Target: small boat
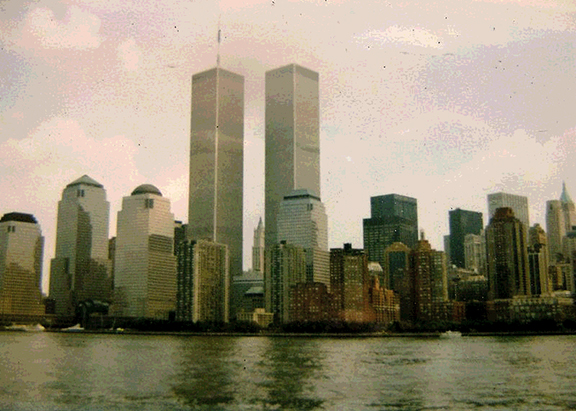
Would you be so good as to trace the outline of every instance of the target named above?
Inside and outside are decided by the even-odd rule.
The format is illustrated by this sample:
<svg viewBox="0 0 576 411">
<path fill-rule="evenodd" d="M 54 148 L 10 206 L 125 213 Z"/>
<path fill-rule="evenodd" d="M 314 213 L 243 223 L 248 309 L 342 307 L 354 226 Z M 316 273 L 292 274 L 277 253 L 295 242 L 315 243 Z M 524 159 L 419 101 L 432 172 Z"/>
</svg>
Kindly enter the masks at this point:
<svg viewBox="0 0 576 411">
<path fill-rule="evenodd" d="M 10 331 L 32 332 L 41 332 L 45 331 L 45 329 L 42 325 L 37 323 L 33 325 L 29 324 L 25 325 L 21 324 L 16 324 L 9 326 L 5 327 L 5 330 Z"/>
<path fill-rule="evenodd" d="M 76 325 L 66 328 L 65 328 L 60 331 L 65 332 L 82 332 L 85 330 L 80 324 L 76 324 Z"/>
<path fill-rule="evenodd" d="M 454 338 L 458 338 L 462 337 L 462 336 L 461 332 L 448 330 L 448 331 L 445 332 L 440 334 L 440 338 L 450 339 Z"/>
</svg>

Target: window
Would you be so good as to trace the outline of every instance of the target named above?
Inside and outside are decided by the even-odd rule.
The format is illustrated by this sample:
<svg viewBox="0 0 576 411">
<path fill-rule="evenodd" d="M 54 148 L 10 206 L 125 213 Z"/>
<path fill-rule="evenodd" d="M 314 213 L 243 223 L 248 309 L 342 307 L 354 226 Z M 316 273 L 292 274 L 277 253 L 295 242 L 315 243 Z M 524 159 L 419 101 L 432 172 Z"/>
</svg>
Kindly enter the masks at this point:
<svg viewBox="0 0 576 411">
<path fill-rule="evenodd" d="M 154 200 L 152 199 L 145 199 L 145 208 L 150 209 L 154 208 Z"/>
<path fill-rule="evenodd" d="M 77 197 L 85 197 L 85 190 L 83 189 L 78 189 L 77 192 Z"/>
<path fill-rule="evenodd" d="M 17 227 L 14 226 L 8 226 L 7 228 L 7 232 L 9 232 L 10 234 L 10 232 L 14 233 L 15 232 L 15 228 Z"/>
</svg>

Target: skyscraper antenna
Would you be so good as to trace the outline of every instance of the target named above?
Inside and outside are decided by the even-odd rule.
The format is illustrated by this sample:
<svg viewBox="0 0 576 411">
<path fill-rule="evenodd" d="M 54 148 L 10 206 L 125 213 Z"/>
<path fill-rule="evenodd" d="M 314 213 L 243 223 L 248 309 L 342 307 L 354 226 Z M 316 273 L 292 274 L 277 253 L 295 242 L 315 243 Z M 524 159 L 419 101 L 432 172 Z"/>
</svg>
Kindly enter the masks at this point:
<svg viewBox="0 0 576 411">
<path fill-rule="evenodd" d="M 217 41 L 217 68 L 221 67 L 220 66 L 220 52 L 221 36 L 221 32 L 220 25 L 221 15 L 219 14 L 218 24 Z"/>
</svg>

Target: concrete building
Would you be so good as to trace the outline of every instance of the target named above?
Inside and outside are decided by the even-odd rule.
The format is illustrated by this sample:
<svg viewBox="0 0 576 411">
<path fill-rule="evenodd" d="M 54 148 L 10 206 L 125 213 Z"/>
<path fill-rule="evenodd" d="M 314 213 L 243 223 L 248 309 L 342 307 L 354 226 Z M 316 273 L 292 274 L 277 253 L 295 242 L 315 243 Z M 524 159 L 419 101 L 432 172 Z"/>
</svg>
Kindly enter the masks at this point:
<svg viewBox="0 0 576 411">
<path fill-rule="evenodd" d="M 371 320 L 369 309 L 370 305 L 369 297 L 370 279 L 368 269 L 368 260 L 367 255 L 363 249 L 353 249 L 351 244 L 344 244 L 344 248 L 332 248 L 330 251 L 330 275 L 331 291 L 335 305 L 335 313 L 340 320 L 347 322 L 367 322 Z"/>
<path fill-rule="evenodd" d="M 568 232 L 572 231 L 575 224 L 576 226 L 576 212 L 574 203 L 567 191 L 565 183 L 563 183 L 562 193 L 559 200 L 551 200 L 546 202 L 546 225 L 547 229 L 549 254 L 551 263 L 561 263 L 570 256 L 566 255 L 563 245 L 564 239 Z"/>
<path fill-rule="evenodd" d="M 481 212 L 458 209 L 449 211 L 450 245 L 450 264 L 461 268 L 465 268 L 465 236 L 468 234 L 472 234 L 479 235 L 484 228 L 482 214 Z"/>
<path fill-rule="evenodd" d="M 20 316 L 38 316 L 44 313 L 41 291 L 42 261 L 44 240 L 42 236 L 40 227 L 33 215 L 15 212 L 11 212 L 3 215 L 0 221 L 0 317 L 5 318 Z"/>
<path fill-rule="evenodd" d="M 433 250 L 429 242 L 422 237 L 411 251 L 409 256 L 410 292 L 411 311 L 407 317 L 412 321 L 424 321 L 445 319 L 443 313 L 448 311 L 445 306 L 448 301 L 448 292 L 446 258 L 445 252 Z"/>
<path fill-rule="evenodd" d="M 229 246 L 230 272 L 232 276 L 242 275 L 243 235 L 243 210 L 244 96 L 244 80 L 241 76 L 218 67 L 201 73 L 195 74 L 192 78 L 192 95 L 189 193 L 188 226 L 188 238 L 195 240 L 208 239 Z"/>
<path fill-rule="evenodd" d="M 289 65 L 266 72 L 265 89 L 266 98 L 265 119 L 265 236 L 266 246 L 274 245 L 282 240 L 278 235 L 277 218 L 280 211 L 280 205 L 285 197 L 295 190 L 302 189 L 307 190 L 316 197 L 321 197 L 320 186 L 320 150 L 319 127 L 319 88 L 318 73 L 295 64 Z"/>
<path fill-rule="evenodd" d="M 547 235 L 539 224 L 536 224 L 529 229 L 528 254 L 528 260 L 530 279 L 531 295 L 536 295 L 547 294 L 552 291 L 548 273 L 549 261 L 547 242 Z"/>
<path fill-rule="evenodd" d="M 514 211 L 507 206 L 496 210 L 495 214 L 486 229 L 487 261 L 488 259 L 487 270 L 489 285 L 489 300 L 502 299 L 508 299 L 518 295 L 530 295 L 531 290 L 529 274 L 528 257 L 526 240 L 527 236 L 524 224 L 514 216 Z"/>
<path fill-rule="evenodd" d="M 464 238 L 464 262 L 465 260 L 464 268 L 475 272 L 480 275 L 486 275 L 486 245 L 484 229 L 483 229 L 479 235 L 473 234 L 467 234 Z"/>
<path fill-rule="evenodd" d="M 111 299 L 112 284 L 111 271 L 111 263 L 108 257 L 109 206 L 103 186 L 88 176 L 85 175 L 67 185 L 58 204 L 58 210 L 55 257 L 51 260 L 50 285 L 50 297 L 55 300 L 56 316 L 74 316 L 76 305 L 81 301 L 88 299 L 107 301 Z"/>
<path fill-rule="evenodd" d="M 115 254 L 115 292 L 114 313 L 119 316 L 126 317 L 165 319 L 171 318 L 176 308 L 176 296 L 177 282 L 176 258 L 173 253 L 174 237 L 174 217 L 170 210 L 170 201 L 153 185 L 145 184 L 137 187 L 130 195 L 123 198 L 122 209 L 118 212 Z"/>
<path fill-rule="evenodd" d="M 238 314 L 241 312 L 249 312 L 253 311 L 253 296 L 247 295 L 248 291 L 258 289 L 263 289 L 264 285 L 264 272 L 257 272 L 253 271 L 244 271 L 242 275 L 231 278 L 230 305 L 231 307 L 230 320 L 238 319 Z M 256 308 L 264 308 L 264 302 Z"/>
<path fill-rule="evenodd" d="M 529 217 L 528 199 L 524 196 L 516 195 L 501 192 L 488 195 L 488 201 L 489 219 L 493 218 L 498 208 L 508 207 L 512 209 L 514 216 L 524 224 L 525 235 L 527 236 L 527 231 L 530 226 Z"/>
<path fill-rule="evenodd" d="M 263 274 L 264 270 L 265 250 L 265 231 L 263 223 L 261 217 L 257 227 L 254 231 L 253 245 L 252 256 L 252 270 L 257 273 Z"/>
<path fill-rule="evenodd" d="M 229 321 L 230 281 L 228 249 L 226 245 L 204 240 L 185 240 L 180 243 L 177 251 L 178 265 L 177 296 L 176 315 L 177 321 L 210 322 L 226 323 Z"/>
<path fill-rule="evenodd" d="M 266 312 L 273 313 L 275 322 L 280 323 L 287 323 L 292 321 L 290 314 L 292 292 L 292 288 L 301 283 L 305 283 L 307 279 L 307 272 L 306 253 L 302 247 L 284 242 L 278 244 L 266 247 L 266 255 L 264 285 L 265 306 Z"/>
<path fill-rule="evenodd" d="M 396 194 L 391 194 L 376 197 L 371 197 L 371 217 L 363 220 L 363 231 L 364 249 L 367 251 L 369 260 L 379 262 L 384 269 L 385 265 L 384 256 L 384 251 L 387 247 L 396 242 L 400 242 L 410 247 L 414 247 L 418 239 L 417 199 Z"/>
<path fill-rule="evenodd" d="M 332 296 L 328 291 L 326 284 L 320 283 L 308 283 L 299 283 L 292 287 L 290 291 L 290 321 L 303 322 L 316 322 L 332 320 L 336 317 L 333 312 Z"/>
<path fill-rule="evenodd" d="M 323 204 L 318 196 L 305 189 L 296 190 L 285 196 L 280 206 L 277 218 L 277 237 L 279 241 L 298 246 L 303 248 L 306 255 L 306 281 L 324 283 L 330 290 L 330 277 L 327 224 L 327 218 Z"/>
</svg>

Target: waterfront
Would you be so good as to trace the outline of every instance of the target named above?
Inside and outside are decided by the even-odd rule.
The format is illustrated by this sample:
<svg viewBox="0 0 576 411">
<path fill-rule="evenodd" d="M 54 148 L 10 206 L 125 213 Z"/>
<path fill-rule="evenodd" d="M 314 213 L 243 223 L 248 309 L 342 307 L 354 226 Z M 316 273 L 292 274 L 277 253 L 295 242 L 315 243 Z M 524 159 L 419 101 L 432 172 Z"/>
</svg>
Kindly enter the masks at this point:
<svg viewBox="0 0 576 411">
<path fill-rule="evenodd" d="M 473 337 L 448 339 L 428 338 L 304 338 L 114 335 L 4 332 L 0 334 L 0 408 L 19 410 L 195 410 L 415 410 L 438 409 L 461 410 L 562 410 L 576 408 L 576 369 L 575 336 Z"/>
</svg>

